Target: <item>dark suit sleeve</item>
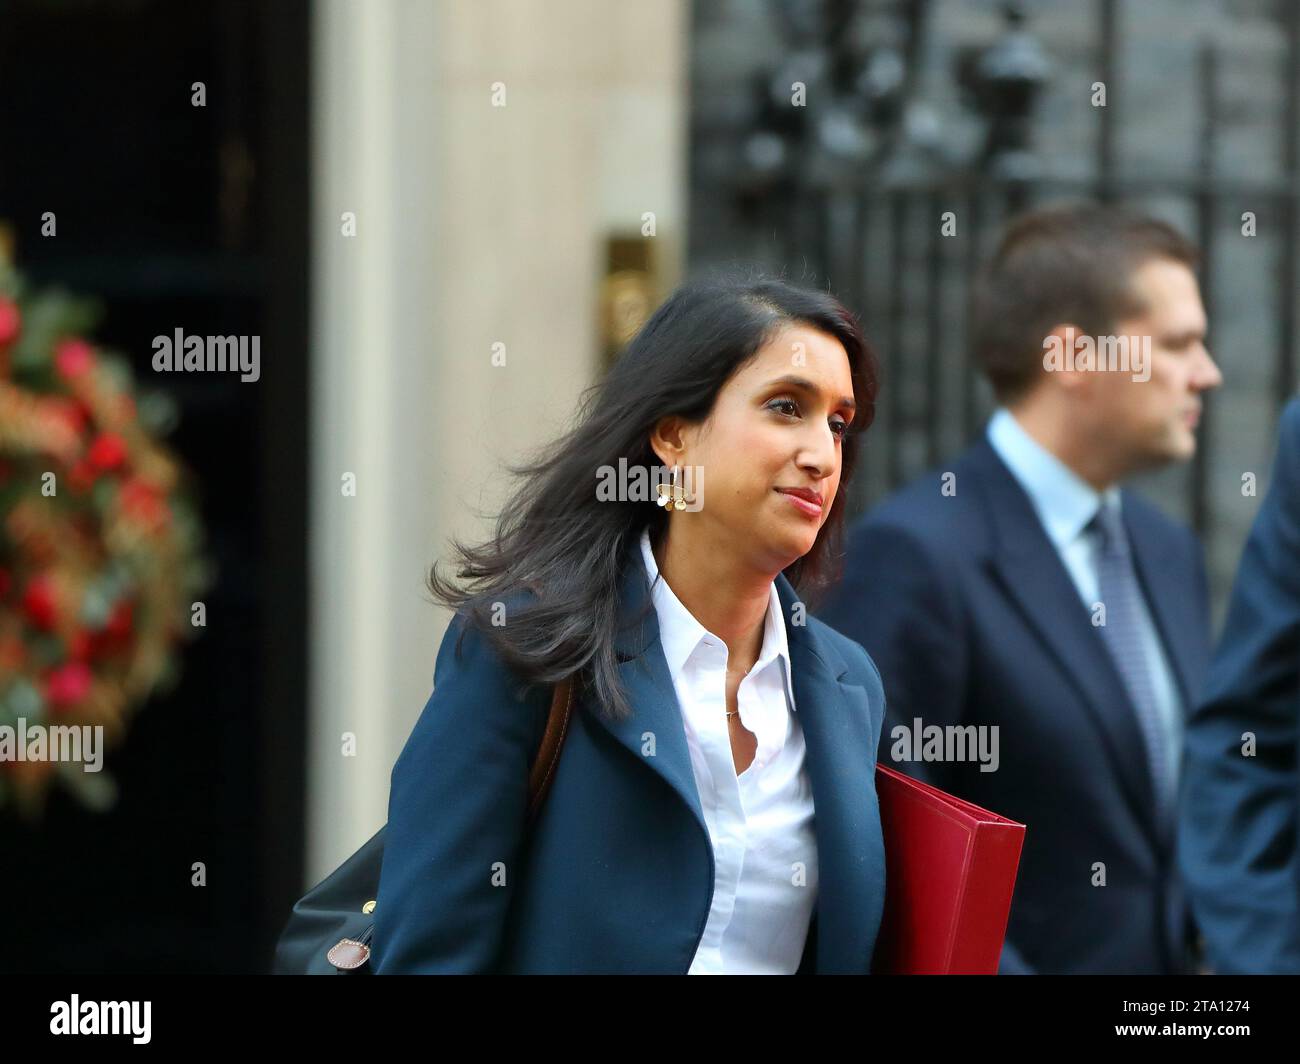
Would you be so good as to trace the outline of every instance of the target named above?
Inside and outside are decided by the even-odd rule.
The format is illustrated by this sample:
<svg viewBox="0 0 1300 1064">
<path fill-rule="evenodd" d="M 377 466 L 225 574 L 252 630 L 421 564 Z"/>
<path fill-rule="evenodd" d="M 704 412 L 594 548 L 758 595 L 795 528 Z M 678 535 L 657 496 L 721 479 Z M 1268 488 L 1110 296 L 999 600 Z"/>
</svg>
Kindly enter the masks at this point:
<svg viewBox="0 0 1300 1064">
<path fill-rule="evenodd" d="M 519 871 L 519 854 L 526 816 L 528 770 L 552 692 L 536 686 L 521 701 L 519 677 L 501 663 L 484 635 L 457 615 L 445 634 L 435 666 L 434 689 L 392 770 L 387 833 L 375 914 L 374 969 L 376 973 L 478 973 L 490 971 L 499 955 L 508 906 Z M 458 657 L 454 645 L 463 626 L 466 634 Z"/>
<path fill-rule="evenodd" d="M 1300 972 L 1300 870 L 1297 863 L 1297 744 L 1300 727 L 1300 406 L 1293 402 L 1285 412 L 1272 483 L 1247 541 L 1236 580 L 1222 640 L 1211 667 L 1204 695 L 1188 724 L 1183 770 L 1179 857 L 1193 909 L 1214 971 L 1225 972 Z M 1257 746 L 1253 757 L 1243 754 L 1244 732 L 1253 734 Z"/>
<path fill-rule="evenodd" d="M 817 612 L 821 619 L 868 650 L 882 678 L 886 699 L 886 715 L 879 742 L 878 759 L 892 766 L 890 729 L 901 724 L 910 729 L 914 717 L 942 726 L 959 723 L 964 711 L 965 663 L 966 646 L 952 592 L 943 579 L 943 567 L 922 542 L 902 526 L 868 522 L 854 531 L 842 579 Z M 923 762 L 904 762 L 898 768 L 942 788 L 945 781 L 932 770 L 943 767 Z"/>
<path fill-rule="evenodd" d="M 914 717 L 942 727 L 961 723 L 965 710 L 968 645 L 956 596 L 942 560 L 908 529 L 894 522 L 868 521 L 857 528 L 852 536 L 843 578 L 817 612 L 824 621 L 863 646 L 879 670 L 886 698 L 886 716 L 879 740 L 878 759 L 926 782 L 949 790 L 941 765 L 923 762 L 896 762 L 891 755 L 893 727 L 911 728 Z M 1034 970 L 1009 941 L 1003 947 L 999 970 L 1003 974 L 1033 974 Z"/>
</svg>

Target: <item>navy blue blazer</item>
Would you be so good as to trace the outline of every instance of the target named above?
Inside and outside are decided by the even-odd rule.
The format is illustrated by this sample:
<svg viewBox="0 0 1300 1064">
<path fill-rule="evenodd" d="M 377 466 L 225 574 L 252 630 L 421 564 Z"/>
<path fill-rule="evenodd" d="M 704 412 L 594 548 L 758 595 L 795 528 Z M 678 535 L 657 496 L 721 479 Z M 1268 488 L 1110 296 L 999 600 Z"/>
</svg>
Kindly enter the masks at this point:
<svg viewBox="0 0 1300 1064">
<path fill-rule="evenodd" d="M 702 935 L 713 897 L 714 863 L 683 726 L 639 552 L 630 551 L 622 572 L 619 671 L 634 712 L 625 722 L 609 723 L 579 696 L 546 801 L 525 838 L 526 780 L 549 710 L 551 690 L 523 684 L 499 659 L 484 636 L 458 615 L 443 640 L 435 668 L 434 689 L 392 771 L 387 833 L 375 914 L 372 961 L 376 973 L 687 973 Z M 796 709 L 805 736 L 819 867 L 818 897 L 799 973 L 868 973 L 884 901 L 884 854 L 875 786 L 875 756 L 885 709 L 879 673 L 863 649 L 799 609 L 793 587 L 782 574 L 776 582 L 786 621 Z M 461 656 L 452 649 L 462 628 L 466 631 Z"/>
<path fill-rule="evenodd" d="M 978 763 L 900 762 L 897 768 L 1027 826 L 1000 972 L 1168 972 L 1186 970 L 1187 908 L 1174 868 L 1172 839 L 1159 837 L 1141 731 L 1118 671 L 1025 492 L 983 436 L 946 468 L 956 474 L 955 494 L 942 492 L 942 471 L 928 473 L 881 504 L 851 531 L 845 575 L 817 614 L 864 646 L 880 667 L 889 704 L 879 757 L 890 764 L 893 728 L 922 724 L 998 726 L 1000 764 L 996 771 L 982 772 Z M 1207 591 L 1199 544 L 1190 532 L 1126 490 L 1121 506 L 1137 569 L 1186 707 L 1191 705 L 1200 684 L 1209 641 Z M 1093 886 L 1094 864 L 1104 863 L 1106 886 Z"/>
<path fill-rule="evenodd" d="M 1271 485 L 1256 517 L 1240 563 L 1221 641 L 1211 666 L 1204 695 L 1189 724 L 1185 751 L 1179 857 L 1212 968 L 1223 973 L 1300 973 L 1300 860 L 1297 855 L 1297 833 L 1300 828 L 1300 771 L 1297 747 L 1300 742 L 1300 401 L 1293 399 L 1284 410 Z M 1243 754 L 1246 733 L 1254 733 L 1254 754 Z"/>
</svg>

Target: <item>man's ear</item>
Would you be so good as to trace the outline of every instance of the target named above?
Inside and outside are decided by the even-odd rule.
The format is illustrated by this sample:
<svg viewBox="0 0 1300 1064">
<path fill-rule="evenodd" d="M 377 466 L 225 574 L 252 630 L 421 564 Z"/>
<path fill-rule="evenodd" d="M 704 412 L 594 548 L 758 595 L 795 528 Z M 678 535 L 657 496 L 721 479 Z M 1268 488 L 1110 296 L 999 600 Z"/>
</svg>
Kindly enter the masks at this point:
<svg viewBox="0 0 1300 1064">
<path fill-rule="evenodd" d="M 1043 341 L 1043 357 L 1044 383 L 1071 392 L 1084 388 L 1090 379 L 1088 359 L 1092 341 L 1081 329 L 1072 323 L 1064 322 L 1056 325 L 1045 334 Z"/>
</svg>

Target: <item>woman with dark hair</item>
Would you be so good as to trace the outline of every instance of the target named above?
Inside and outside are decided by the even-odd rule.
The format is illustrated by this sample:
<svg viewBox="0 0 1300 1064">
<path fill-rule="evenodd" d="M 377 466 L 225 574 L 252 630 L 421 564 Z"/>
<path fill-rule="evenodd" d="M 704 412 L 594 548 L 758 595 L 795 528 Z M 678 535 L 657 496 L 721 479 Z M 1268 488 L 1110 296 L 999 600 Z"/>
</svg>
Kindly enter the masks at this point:
<svg viewBox="0 0 1300 1064">
<path fill-rule="evenodd" d="M 524 479 L 485 546 L 455 544 L 462 587 L 430 573 L 430 590 L 456 614 L 439 651 L 432 694 L 394 768 L 371 955 L 375 972 L 867 973 L 884 899 L 884 855 L 873 774 L 884 705 L 880 675 L 864 649 L 810 616 L 803 598 L 830 584 L 842 534 L 845 486 L 875 408 L 877 361 L 852 315 L 831 296 L 772 280 L 709 280 L 684 284 L 651 316 L 601 383 L 586 393 L 573 428 L 532 463 L 511 470 Z M 527 774 L 547 721 L 553 684 L 574 683 L 573 709 L 545 802 L 527 827 Z"/>
</svg>

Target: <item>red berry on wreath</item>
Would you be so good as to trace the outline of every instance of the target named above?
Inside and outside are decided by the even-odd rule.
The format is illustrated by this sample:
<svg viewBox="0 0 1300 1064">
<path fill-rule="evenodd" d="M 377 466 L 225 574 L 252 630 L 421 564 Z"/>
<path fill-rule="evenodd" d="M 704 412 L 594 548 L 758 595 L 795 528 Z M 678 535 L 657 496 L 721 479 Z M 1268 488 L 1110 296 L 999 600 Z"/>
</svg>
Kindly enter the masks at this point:
<svg viewBox="0 0 1300 1064">
<path fill-rule="evenodd" d="M 69 472 L 69 478 L 72 488 L 79 493 L 85 493 L 93 487 L 97 479 L 97 473 L 88 461 L 81 459 L 74 463 Z"/>
<path fill-rule="evenodd" d="M 90 690 L 93 678 L 91 671 L 85 663 L 78 661 L 72 661 L 59 666 L 51 672 L 46 681 L 45 696 L 54 709 L 66 709 L 83 699 Z"/>
<path fill-rule="evenodd" d="M 23 608 L 30 623 L 35 627 L 42 630 L 49 630 L 53 628 L 57 615 L 56 600 L 52 583 L 47 576 L 41 574 L 30 578 L 24 591 Z"/>
<path fill-rule="evenodd" d="M 88 459 L 93 466 L 100 470 L 109 471 L 119 467 L 125 459 L 127 453 L 125 444 L 121 437 L 113 433 L 101 433 L 92 443 L 87 453 Z"/>
<path fill-rule="evenodd" d="M 18 336 L 21 329 L 21 316 L 17 304 L 11 300 L 4 298 L 0 298 L 0 346 L 11 342 Z"/>
<path fill-rule="evenodd" d="M 55 348 L 55 365 L 61 376 L 69 379 L 81 375 L 90 369 L 94 363 L 93 348 L 83 340 L 74 338 L 61 341 Z"/>
</svg>

